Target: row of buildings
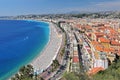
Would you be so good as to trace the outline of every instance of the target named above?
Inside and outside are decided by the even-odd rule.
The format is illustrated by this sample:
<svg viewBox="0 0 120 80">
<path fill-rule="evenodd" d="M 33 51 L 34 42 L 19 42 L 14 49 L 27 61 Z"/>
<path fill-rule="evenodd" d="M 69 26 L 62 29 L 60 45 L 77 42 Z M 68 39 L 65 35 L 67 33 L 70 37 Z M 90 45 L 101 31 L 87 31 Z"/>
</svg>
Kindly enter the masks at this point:
<svg viewBox="0 0 120 80">
<path fill-rule="evenodd" d="M 81 63 L 82 63 L 84 67 L 84 71 L 91 75 L 96 73 L 100 71 L 100 70 L 104 70 L 107 69 L 110 64 L 114 61 L 115 61 L 118 56 L 120 56 L 120 24 L 120 20 L 116 19 L 112 20 L 112 19 L 107 20 L 109 19 L 75 19 L 71 20 L 66 20 L 66 23 L 70 25 L 65 27 L 66 30 L 70 28 L 74 30 L 78 38 L 79 42 L 77 42 L 73 33 L 70 34 L 72 35 L 71 38 L 72 38 L 71 41 L 73 45 L 72 60 L 72 64 Z M 80 61 L 78 54 L 80 54 L 76 51 L 78 51 L 77 44 L 83 45 L 82 46 L 81 51 L 82 61 Z M 74 65 L 72 68 L 74 69 Z"/>
<path fill-rule="evenodd" d="M 61 26 L 65 31 L 69 39 L 66 39 L 70 41 L 66 41 L 70 43 L 67 43 L 69 46 L 70 51 L 69 49 L 70 56 L 69 54 L 70 59 L 69 62 L 69 67 L 68 65 L 69 69 L 68 71 L 72 72 L 76 72 L 79 73 L 80 71 L 80 65 L 79 67 L 80 63 L 79 65 L 80 60 L 79 62 L 78 48 L 78 43 L 74 34 L 74 30 L 73 32 L 72 27 L 71 25 L 68 24 L 70 23 L 65 22 L 61 23 Z"/>
<path fill-rule="evenodd" d="M 82 50 L 83 56 L 82 54 L 84 60 L 83 61 L 85 62 L 83 62 L 87 67 L 86 69 L 89 74 L 94 74 L 101 70 L 107 69 L 110 64 L 120 55 L 120 35 L 119 37 L 120 32 L 120 28 L 119 21 L 115 20 L 107 20 L 103 19 L 97 20 L 98 19 L 94 20 L 90 20 L 92 21 L 86 20 L 81 20 L 84 22 L 84 24 L 80 21 L 77 23 L 73 25 L 81 31 L 85 33 L 83 35 L 82 33 L 83 46 L 81 52 Z M 86 22 L 86 25 L 85 23 Z"/>
</svg>

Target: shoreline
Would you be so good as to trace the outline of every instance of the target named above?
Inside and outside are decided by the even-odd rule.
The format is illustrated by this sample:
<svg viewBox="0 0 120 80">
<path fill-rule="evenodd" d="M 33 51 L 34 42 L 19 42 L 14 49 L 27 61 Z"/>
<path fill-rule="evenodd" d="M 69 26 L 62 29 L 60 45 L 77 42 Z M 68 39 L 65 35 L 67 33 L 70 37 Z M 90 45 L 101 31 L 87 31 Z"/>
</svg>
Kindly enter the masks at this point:
<svg viewBox="0 0 120 80">
<path fill-rule="evenodd" d="M 25 21 L 29 21 L 42 22 L 49 24 L 48 29 L 49 27 L 49 39 L 47 43 L 44 47 L 43 50 L 42 50 L 37 53 L 39 55 L 35 57 L 31 60 L 27 60 L 29 61 L 23 65 L 25 65 L 30 64 L 43 53 L 46 48 L 50 42 L 51 30 L 50 25 L 51 23 L 39 20 L 27 20 L 29 19 L 25 20 Z M 20 71 L 15 72 L 16 70 L 16 69 L 13 71 L 14 72 L 12 76 L 10 76 L 7 80 L 11 80 L 11 77 L 12 77 L 16 76 L 14 74 L 19 72 Z M 8 75 L 9 75 L 9 74 L 8 73 Z M 11 72 L 11 73 L 12 73 L 12 72 Z"/>
<path fill-rule="evenodd" d="M 35 73 L 39 74 L 43 72 L 43 70 L 47 69 L 52 63 L 52 62 L 57 56 L 62 43 L 62 34 L 59 34 L 56 29 L 55 27 L 56 27 L 53 23 L 45 21 L 37 20 L 32 20 L 30 21 L 35 21 L 47 23 L 49 24 L 48 28 L 49 26 L 49 39 L 47 43 L 43 49 L 42 51 L 38 52 L 38 56 L 37 56 L 29 62 L 25 64 L 31 64 L 32 65 L 34 69 L 34 73 Z M 12 76 L 7 79 L 9 80 L 15 75 L 12 75 Z M 29 21 L 28 19 L 27 21 Z"/>
<path fill-rule="evenodd" d="M 38 56 L 29 63 L 33 66 L 35 74 L 39 74 L 43 72 L 43 70 L 47 69 L 52 63 L 52 62 L 56 57 L 58 53 L 62 43 L 62 35 L 59 34 L 56 29 L 54 25 L 52 24 L 54 23 L 48 22 L 49 24 L 50 33 L 49 36 L 49 40 L 44 49 L 40 52 Z"/>
</svg>

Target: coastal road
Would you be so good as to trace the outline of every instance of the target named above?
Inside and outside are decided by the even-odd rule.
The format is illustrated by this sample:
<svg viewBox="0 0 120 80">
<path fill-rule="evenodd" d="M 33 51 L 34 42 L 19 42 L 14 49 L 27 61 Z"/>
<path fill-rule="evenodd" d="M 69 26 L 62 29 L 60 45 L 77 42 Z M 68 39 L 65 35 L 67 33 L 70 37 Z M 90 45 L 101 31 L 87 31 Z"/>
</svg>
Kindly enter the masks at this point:
<svg viewBox="0 0 120 80">
<path fill-rule="evenodd" d="M 68 59 L 67 49 L 66 48 L 65 52 L 62 63 L 60 67 L 56 72 L 53 77 L 52 77 L 48 80 L 56 80 L 60 78 L 61 78 L 61 77 L 66 70 L 68 61 L 69 57 Z"/>
<path fill-rule="evenodd" d="M 60 77 L 61 79 L 61 77 L 64 73 L 66 70 L 69 57 L 69 54 L 68 54 L 70 50 L 70 47 L 68 47 L 69 42 L 70 44 L 69 40 L 70 42 L 68 34 L 66 33 L 67 44 L 65 46 L 65 51 L 62 61 L 61 66 L 57 69 L 56 73 L 48 80 L 58 80 Z"/>
<path fill-rule="evenodd" d="M 60 57 L 60 53 L 63 48 L 65 48 L 65 39 L 66 38 L 64 33 L 62 33 L 62 31 L 61 31 L 62 30 L 57 27 L 57 25 L 55 23 L 53 23 L 54 27 L 56 28 L 56 30 L 58 33 L 62 34 L 62 43 L 58 53 L 56 57 L 56 58 L 62 66 L 62 64 L 65 64 L 66 63 L 66 61 L 62 59 L 64 59 L 64 56 L 62 58 Z M 46 70 L 42 76 L 46 80 L 51 79 L 51 75 L 52 77 L 57 74 L 56 73 L 62 72 L 61 68 L 63 68 L 60 66 L 60 68 L 59 68 L 55 71 L 54 72 L 50 72 L 50 70 L 52 68 Z M 54 80 L 56 80 L 55 78 Z M 65 51 L 65 52 L 67 52 Z M 66 50 L 66 49 L 65 49 Z"/>
</svg>

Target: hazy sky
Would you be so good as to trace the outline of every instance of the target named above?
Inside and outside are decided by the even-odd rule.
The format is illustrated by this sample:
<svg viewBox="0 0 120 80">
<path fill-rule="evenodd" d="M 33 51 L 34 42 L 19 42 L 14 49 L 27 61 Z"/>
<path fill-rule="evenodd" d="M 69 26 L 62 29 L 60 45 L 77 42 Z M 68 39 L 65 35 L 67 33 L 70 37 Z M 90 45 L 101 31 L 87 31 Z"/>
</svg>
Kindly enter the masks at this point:
<svg viewBox="0 0 120 80">
<path fill-rule="evenodd" d="M 31 14 L 40 14 L 55 13 L 61 13 L 65 12 L 63 13 L 74 11 L 81 11 L 79 12 L 86 11 L 84 12 L 89 11 L 87 12 L 92 11 L 107 11 L 116 10 L 120 11 L 120 0 L 0 0 L 0 16 L 13 15 Z"/>
</svg>

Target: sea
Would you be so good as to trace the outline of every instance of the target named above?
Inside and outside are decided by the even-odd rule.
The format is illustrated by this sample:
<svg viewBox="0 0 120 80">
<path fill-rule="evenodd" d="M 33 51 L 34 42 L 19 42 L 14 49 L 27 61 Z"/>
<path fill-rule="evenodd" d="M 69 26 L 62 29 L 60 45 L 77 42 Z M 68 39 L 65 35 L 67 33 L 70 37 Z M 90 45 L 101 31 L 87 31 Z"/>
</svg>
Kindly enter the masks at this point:
<svg viewBox="0 0 120 80">
<path fill-rule="evenodd" d="M 36 21 L 32 20 L 0 20 L 0 80 L 6 80 L 19 71 L 20 67 L 21 67 L 29 63 L 40 54 L 47 44 L 49 40 L 50 29 L 49 28 L 49 24 L 45 22 Z"/>
</svg>

